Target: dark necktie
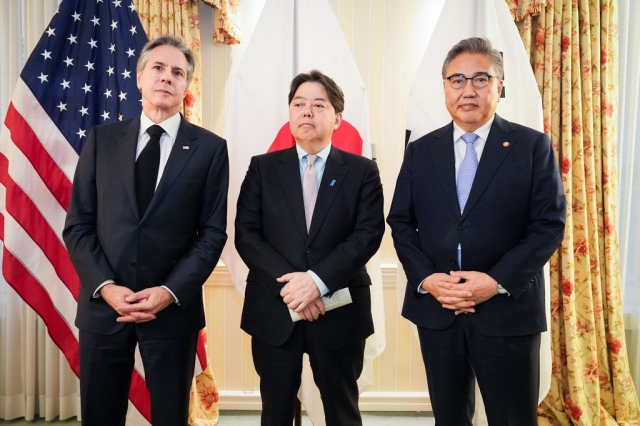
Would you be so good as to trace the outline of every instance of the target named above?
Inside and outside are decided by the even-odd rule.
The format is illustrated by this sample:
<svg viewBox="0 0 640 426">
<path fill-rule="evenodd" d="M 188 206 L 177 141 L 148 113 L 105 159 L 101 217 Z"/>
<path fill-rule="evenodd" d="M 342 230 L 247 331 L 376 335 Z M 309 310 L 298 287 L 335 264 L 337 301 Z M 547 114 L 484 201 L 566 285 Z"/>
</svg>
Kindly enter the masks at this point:
<svg viewBox="0 0 640 426">
<path fill-rule="evenodd" d="M 164 131 L 159 125 L 153 125 L 146 130 L 150 137 L 149 141 L 138 157 L 135 168 L 136 176 L 136 194 L 138 203 L 139 215 L 143 216 L 154 194 L 159 169 L 160 155 L 160 138 Z"/>
</svg>

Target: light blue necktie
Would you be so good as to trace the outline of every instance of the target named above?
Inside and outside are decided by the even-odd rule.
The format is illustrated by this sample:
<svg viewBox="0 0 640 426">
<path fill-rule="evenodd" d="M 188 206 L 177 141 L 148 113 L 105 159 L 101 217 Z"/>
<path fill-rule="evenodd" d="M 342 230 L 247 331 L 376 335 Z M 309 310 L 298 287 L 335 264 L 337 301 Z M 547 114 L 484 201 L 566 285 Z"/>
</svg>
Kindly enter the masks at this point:
<svg viewBox="0 0 640 426">
<path fill-rule="evenodd" d="M 464 133 L 461 137 L 466 144 L 466 150 L 464 158 L 459 168 L 457 182 L 457 194 L 461 213 L 462 213 L 467 202 L 472 185 L 478 165 L 477 155 L 474 147 L 474 143 L 477 139 L 478 135 L 474 133 Z"/>
<path fill-rule="evenodd" d="M 478 161 L 476 152 L 474 146 L 474 142 L 478 139 L 478 135 L 474 133 L 464 133 L 461 137 L 466 144 L 466 148 L 465 155 L 458 171 L 457 186 L 457 193 L 461 214 L 464 210 L 478 166 Z M 460 269 L 462 269 L 461 260 L 461 246 L 459 243 L 458 250 L 458 265 Z"/>
</svg>

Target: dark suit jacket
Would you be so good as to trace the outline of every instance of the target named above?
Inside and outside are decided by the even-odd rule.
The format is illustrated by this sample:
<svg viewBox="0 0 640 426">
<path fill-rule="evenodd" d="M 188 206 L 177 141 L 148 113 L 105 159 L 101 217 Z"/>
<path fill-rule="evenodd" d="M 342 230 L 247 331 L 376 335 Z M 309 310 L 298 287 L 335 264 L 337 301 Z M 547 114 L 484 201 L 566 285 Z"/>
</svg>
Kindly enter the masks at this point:
<svg viewBox="0 0 640 426">
<path fill-rule="evenodd" d="M 378 249 L 384 232 L 383 197 L 379 173 L 374 161 L 339 150 L 334 145 L 330 152 L 320 186 L 309 234 L 306 229 L 299 162 L 295 147 L 259 156 L 253 157 L 239 195 L 235 225 L 235 242 L 237 250 L 249 269 L 241 326 L 248 334 L 274 345 L 281 345 L 288 339 L 294 327 L 287 308 L 279 294 L 283 285 L 275 279 L 289 272 L 313 270 L 332 291 L 349 286 L 354 303 L 328 312 L 318 320 L 308 324 L 328 348 L 339 348 L 348 346 L 374 333 L 370 305 L 370 279 L 364 266 Z"/>
<path fill-rule="evenodd" d="M 407 275 L 408 282 L 402 314 L 417 325 L 433 329 L 443 329 L 455 320 L 454 312 L 444 308 L 431 294 L 419 295 L 417 289 L 423 279 L 436 272 L 448 273 L 457 269 L 457 246 L 462 245 L 462 270 L 486 272 L 505 288 L 511 296 L 499 295 L 477 306 L 475 313 L 468 315 L 475 328 L 484 335 L 499 336 L 525 335 L 546 330 L 542 268 L 562 241 L 565 223 L 565 196 L 553 149 L 547 136 L 529 128 L 509 122 L 496 115 L 483 151 L 465 210 L 461 216 L 456 193 L 455 162 L 452 123 L 428 134 L 408 145 L 397 183 L 388 220 L 398 256 Z"/>
<path fill-rule="evenodd" d="M 207 130 L 189 123 L 182 118 L 177 138 L 156 191 L 143 217 L 138 212 L 135 187 L 135 155 L 140 123 L 138 119 L 93 127 L 82 152 L 75 172 L 74 183 L 63 236 L 72 261 L 81 281 L 76 324 L 80 330 L 106 334 L 116 333 L 124 325 L 116 322 L 117 314 L 103 299 L 92 297 L 98 286 L 108 279 L 135 291 L 154 286 L 164 285 L 174 293 L 181 305 L 172 304 L 158 314 L 156 320 L 137 325 L 138 332 L 159 337 L 171 337 L 191 333 L 204 327 L 205 321 L 202 300 L 202 286 L 216 264 L 226 240 L 226 206 L 228 182 L 228 155 L 225 141 Z"/>
</svg>

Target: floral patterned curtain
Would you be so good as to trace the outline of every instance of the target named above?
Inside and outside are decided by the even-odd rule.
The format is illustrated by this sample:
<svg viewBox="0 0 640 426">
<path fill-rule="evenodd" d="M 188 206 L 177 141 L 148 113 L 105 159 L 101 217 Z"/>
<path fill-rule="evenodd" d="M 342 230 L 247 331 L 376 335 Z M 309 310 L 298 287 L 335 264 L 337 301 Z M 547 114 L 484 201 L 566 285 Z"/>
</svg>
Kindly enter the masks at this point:
<svg viewBox="0 0 640 426">
<path fill-rule="evenodd" d="M 553 351 L 552 378 L 551 390 L 538 409 L 539 425 L 639 425 L 640 408 L 629 370 L 624 330 L 618 247 L 618 218 L 617 129 L 618 99 L 617 0 L 507 0 L 530 58 L 543 101 L 545 132 L 550 136 L 558 157 L 568 203 L 566 237 L 551 261 L 551 328 Z"/>
<path fill-rule="evenodd" d="M 184 101 L 182 112 L 188 121 L 195 124 L 201 124 L 201 61 L 199 11 L 199 0 L 134 0 L 136 8 L 147 35 L 150 39 L 160 35 L 173 34 L 182 36 L 196 55 L 196 65 L 193 78 Z M 217 426 L 219 416 L 218 403 L 218 388 L 210 365 L 195 378 L 191 391 L 189 417 L 189 425 L 196 426 Z M 201 337 L 206 341 L 206 332 L 201 332 Z"/>
<path fill-rule="evenodd" d="M 192 81 L 190 85 L 181 111 L 187 120 L 194 124 L 200 125 L 202 121 L 201 108 L 201 60 L 199 10 L 199 0 L 134 0 L 136 8 L 147 35 L 150 39 L 160 35 L 173 34 L 182 36 L 196 55 L 196 64 Z"/>
<path fill-rule="evenodd" d="M 240 0 L 202 0 L 214 8 L 214 22 L 213 41 L 217 43 L 232 44 L 240 43 L 242 34 L 241 31 L 241 23 L 242 17 Z"/>
</svg>

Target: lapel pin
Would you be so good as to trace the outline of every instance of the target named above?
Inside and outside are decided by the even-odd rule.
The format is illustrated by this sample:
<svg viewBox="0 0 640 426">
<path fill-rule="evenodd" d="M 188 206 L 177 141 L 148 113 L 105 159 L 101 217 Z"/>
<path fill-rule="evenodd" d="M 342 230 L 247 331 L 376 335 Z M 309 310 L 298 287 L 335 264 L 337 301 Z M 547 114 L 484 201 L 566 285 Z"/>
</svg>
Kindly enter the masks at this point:
<svg viewBox="0 0 640 426">
<path fill-rule="evenodd" d="M 183 150 L 189 150 L 189 146 L 183 146 L 183 148 L 182 146 Z"/>
<path fill-rule="evenodd" d="M 331 187 L 333 187 L 336 182 L 336 179 L 333 179 L 330 184 Z"/>
<path fill-rule="evenodd" d="M 509 147 L 510 143 L 509 145 L 509 142 L 505 141 L 504 143 L 503 141 L 503 147 Z"/>
</svg>

